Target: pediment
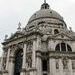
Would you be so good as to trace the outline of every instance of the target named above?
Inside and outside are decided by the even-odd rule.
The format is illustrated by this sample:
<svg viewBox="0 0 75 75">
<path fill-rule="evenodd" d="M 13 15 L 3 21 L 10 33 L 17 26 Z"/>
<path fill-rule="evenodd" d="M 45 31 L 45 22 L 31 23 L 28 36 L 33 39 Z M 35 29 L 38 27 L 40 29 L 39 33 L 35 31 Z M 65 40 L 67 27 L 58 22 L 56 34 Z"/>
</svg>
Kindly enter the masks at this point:
<svg viewBox="0 0 75 75">
<path fill-rule="evenodd" d="M 69 40 L 73 40 L 71 36 L 68 34 L 64 33 L 60 33 L 53 36 L 55 39 L 64 39 Z"/>
<path fill-rule="evenodd" d="M 16 32 L 15 34 L 11 35 L 12 36 L 8 39 L 11 40 L 16 39 L 21 37 L 25 34 L 19 33 Z"/>
</svg>

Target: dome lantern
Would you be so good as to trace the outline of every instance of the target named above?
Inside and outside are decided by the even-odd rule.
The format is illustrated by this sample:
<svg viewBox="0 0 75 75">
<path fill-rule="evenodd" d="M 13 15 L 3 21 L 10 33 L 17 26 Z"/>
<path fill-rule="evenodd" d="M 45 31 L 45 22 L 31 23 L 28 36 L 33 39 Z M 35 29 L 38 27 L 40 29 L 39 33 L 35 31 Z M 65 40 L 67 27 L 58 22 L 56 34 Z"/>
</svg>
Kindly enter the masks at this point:
<svg viewBox="0 0 75 75">
<path fill-rule="evenodd" d="M 41 5 L 41 9 L 49 9 L 49 7 L 50 7 L 48 3 L 46 3 L 46 0 L 43 1 L 45 2 Z"/>
</svg>

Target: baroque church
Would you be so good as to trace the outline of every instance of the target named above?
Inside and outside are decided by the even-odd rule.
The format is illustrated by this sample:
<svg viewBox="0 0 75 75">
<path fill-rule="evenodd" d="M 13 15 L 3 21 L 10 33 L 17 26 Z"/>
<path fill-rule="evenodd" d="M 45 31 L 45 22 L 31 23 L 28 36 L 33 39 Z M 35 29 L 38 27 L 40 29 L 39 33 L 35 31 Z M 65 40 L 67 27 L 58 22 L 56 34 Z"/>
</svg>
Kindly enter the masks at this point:
<svg viewBox="0 0 75 75">
<path fill-rule="evenodd" d="M 32 15 L 29 20 L 25 28 L 22 29 L 20 26 L 21 25 L 19 22 L 19 26 L 17 31 L 12 35 L 8 38 L 7 37 L 3 43 L 2 42 L 3 46 L 3 54 L 1 62 L 1 69 L 0 74 L 3 75 L 75 75 L 75 32 L 73 32 L 71 28 L 69 29 L 68 29 L 66 24 L 62 16 L 58 13 L 52 9 L 51 9 L 49 4 L 45 1 L 41 6 L 40 10 L 39 10 Z"/>
</svg>

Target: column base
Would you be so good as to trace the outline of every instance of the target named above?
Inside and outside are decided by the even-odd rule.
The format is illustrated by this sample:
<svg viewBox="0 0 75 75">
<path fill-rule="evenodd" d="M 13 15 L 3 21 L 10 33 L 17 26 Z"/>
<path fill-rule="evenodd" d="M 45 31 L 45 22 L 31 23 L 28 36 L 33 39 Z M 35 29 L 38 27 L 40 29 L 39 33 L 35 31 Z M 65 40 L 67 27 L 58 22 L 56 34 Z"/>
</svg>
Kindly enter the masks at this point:
<svg viewBox="0 0 75 75">
<path fill-rule="evenodd" d="M 2 71 L 0 71 L 0 75 L 2 75 Z"/>
<path fill-rule="evenodd" d="M 8 71 L 6 70 L 5 69 L 2 73 L 2 75 L 8 75 Z"/>
<path fill-rule="evenodd" d="M 22 69 L 20 75 L 26 75 L 26 69 Z"/>
</svg>

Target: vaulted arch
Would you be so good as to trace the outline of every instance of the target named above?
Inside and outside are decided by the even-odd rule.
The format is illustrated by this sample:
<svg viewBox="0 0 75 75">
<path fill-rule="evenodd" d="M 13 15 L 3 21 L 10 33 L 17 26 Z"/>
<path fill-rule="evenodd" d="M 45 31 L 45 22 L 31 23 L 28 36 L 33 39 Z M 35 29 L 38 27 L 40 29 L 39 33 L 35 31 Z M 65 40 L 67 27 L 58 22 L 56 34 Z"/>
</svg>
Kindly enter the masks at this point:
<svg viewBox="0 0 75 75">
<path fill-rule="evenodd" d="M 15 53 L 15 62 L 14 71 L 14 75 L 20 75 L 20 74 L 22 67 L 23 54 L 23 50 L 22 49 L 18 49 Z"/>
<path fill-rule="evenodd" d="M 60 51 L 60 44 L 57 44 L 56 48 L 55 49 L 56 51 Z"/>
</svg>

